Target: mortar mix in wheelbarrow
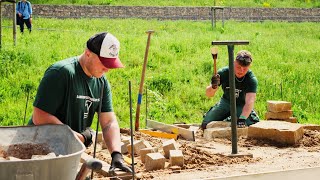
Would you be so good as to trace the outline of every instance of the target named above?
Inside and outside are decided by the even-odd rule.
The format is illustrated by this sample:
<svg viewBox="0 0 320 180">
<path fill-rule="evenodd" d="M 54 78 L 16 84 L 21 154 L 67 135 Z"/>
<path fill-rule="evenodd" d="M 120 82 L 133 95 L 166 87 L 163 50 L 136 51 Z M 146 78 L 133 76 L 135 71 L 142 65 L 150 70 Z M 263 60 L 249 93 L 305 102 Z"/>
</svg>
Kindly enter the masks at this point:
<svg viewBox="0 0 320 180">
<path fill-rule="evenodd" d="M 65 125 L 42 125 L 40 126 L 26 126 L 4 127 L 0 127 L 1 136 L 0 139 L 0 179 L 13 180 L 44 180 L 42 179 L 51 180 L 66 180 L 79 179 L 83 178 L 90 168 L 97 169 L 101 168 L 101 163 L 92 160 L 85 162 L 77 176 L 77 171 L 79 167 L 80 158 L 85 149 L 85 147 L 81 141 L 77 138 L 75 136 L 70 128 Z"/>
</svg>

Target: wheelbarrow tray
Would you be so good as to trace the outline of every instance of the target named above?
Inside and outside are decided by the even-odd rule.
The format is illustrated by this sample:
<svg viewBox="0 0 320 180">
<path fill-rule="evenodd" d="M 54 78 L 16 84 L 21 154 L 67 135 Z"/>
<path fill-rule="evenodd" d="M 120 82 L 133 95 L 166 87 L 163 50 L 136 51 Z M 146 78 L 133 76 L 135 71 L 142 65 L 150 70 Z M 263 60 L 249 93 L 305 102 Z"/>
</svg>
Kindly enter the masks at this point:
<svg viewBox="0 0 320 180">
<path fill-rule="evenodd" d="M 10 160 L 0 159 L 0 179 L 11 180 L 71 180 L 75 179 L 79 164 L 81 155 L 84 151 L 85 147 L 82 142 L 78 139 L 70 128 L 65 125 L 42 125 L 38 126 L 22 126 L 0 127 L 0 151 L 5 152 L 14 145 L 29 144 L 45 144 L 50 152 L 53 152 L 56 156 L 43 159 L 18 159 Z"/>
</svg>

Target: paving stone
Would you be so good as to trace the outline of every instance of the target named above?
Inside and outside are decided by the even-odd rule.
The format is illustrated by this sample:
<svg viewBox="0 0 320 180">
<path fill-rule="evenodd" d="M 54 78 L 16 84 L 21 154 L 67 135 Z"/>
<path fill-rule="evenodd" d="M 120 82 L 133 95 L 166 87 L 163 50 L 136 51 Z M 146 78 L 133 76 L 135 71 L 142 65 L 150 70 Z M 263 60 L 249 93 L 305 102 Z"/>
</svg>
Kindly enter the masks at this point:
<svg viewBox="0 0 320 180">
<path fill-rule="evenodd" d="M 138 141 L 134 141 L 133 145 L 134 149 L 134 154 L 139 155 L 140 155 L 140 150 L 146 148 L 148 148 L 152 147 L 148 141 L 140 140 Z M 130 155 L 131 153 L 131 144 L 127 145 L 127 148 Z"/>
<path fill-rule="evenodd" d="M 131 138 L 132 137 L 128 136 L 121 135 L 121 141 L 125 143 L 130 143 L 131 142 Z"/>
<path fill-rule="evenodd" d="M 145 165 L 146 171 L 150 171 L 155 170 L 164 169 L 166 160 L 164 156 L 160 153 L 150 153 L 146 155 L 145 161 Z"/>
<path fill-rule="evenodd" d="M 206 140 L 213 140 L 215 138 L 226 138 L 230 139 L 232 135 L 231 127 L 226 127 L 224 128 L 213 128 L 205 129 L 204 131 L 204 135 L 203 135 Z M 247 137 L 248 129 L 248 127 L 244 127 L 246 128 L 237 128 L 237 135 L 238 137 L 242 136 Z"/>
<path fill-rule="evenodd" d="M 97 138 L 97 142 L 101 142 L 104 141 L 103 136 L 103 135 L 102 131 L 99 131 L 98 134 Z"/>
<path fill-rule="evenodd" d="M 277 101 L 269 100 L 271 101 L 267 101 L 267 110 L 271 112 L 278 112 L 287 111 L 291 110 L 292 105 L 291 102 L 283 101 Z"/>
<path fill-rule="evenodd" d="M 121 153 L 124 154 L 128 153 L 128 147 L 126 147 L 130 144 L 128 143 L 120 142 L 121 149 Z"/>
<path fill-rule="evenodd" d="M 196 132 L 198 131 L 200 127 L 198 126 L 190 126 L 188 129 L 188 130 Z"/>
<path fill-rule="evenodd" d="M 283 121 L 293 123 L 297 123 L 297 118 L 295 117 L 289 117 L 289 119 L 271 119 L 274 121 Z M 267 118 L 267 120 L 268 120 L 268 119 Z"/>
<path fill-rule="evenodd" d="M 152 148 L 148 147 L 150 148 L 144 148 L 140 150 L 140 158 L 142 163 L 145 163 L 145 158 L 148 153 L 154 153 L 158 151 L 159 150 L 155 147 L 150 147 Z"/>
<path fill-rule="evenodd" d="M 302 125 L 304 129 L 313 130 L 315 130 L 320 131 L 320 126 L 315 124 L 304 124 Z"/>
<path fill-rule="evenodd" d="M 208 123 L 206 127 L 207 128 L 220 128 L 231 127 L 231 122 L 223 121 L 213 121 L 209 123 Z"/>
<path fill-rule="evenodd" d="M 171 140 L 168 140 L 164 142 L 163 143 L 163 147 L 164 155 L 168 160 L 169 156 L 169 151 L 172 150 L 178 150 L 178 145 L 174 139 L 169 139 Z"/>
<path fill-rule="evenodd" d="M 303 126 L 299 124 L 295 123 L 291 123 L 279 121 L 262 121 L 250 126 L 248 129 L 248 137 L 252 138 L 261 139 L 265 139 L 272 140 L 279 143 L 286 145 L 292 145 L 298 142 L 303 136 Z"/>
<path fill-rule="evenodd" d="M 105 141 L 102 141 L 102 149 L 107 149 L 107 145 L 106 145 Z"/>
<path fill-rule="evenodd" d="M 179 166 L 170 166 L 169 169 L 171 169 L 174 173 L 176 171 L 180 171 L 181 169 L 181 167 Z"/>
<path fill-rule="evenodd" d="M 268 111 L 265 115 L 265 119 L 269 120 L 272 119 L 288 119 L 293 116 L 293 111 L 291 110 L 287 111 L 277 112 L 270 112 Z"/>
<path fill-rule="evenodd" d="M 169 161 L 171 166 L 178 166 L 183 167 L 184 165 L 184 159 L 183 154 L 181 150 L 170 150 L 169 153 L 170 159 Z"/>
</svg>

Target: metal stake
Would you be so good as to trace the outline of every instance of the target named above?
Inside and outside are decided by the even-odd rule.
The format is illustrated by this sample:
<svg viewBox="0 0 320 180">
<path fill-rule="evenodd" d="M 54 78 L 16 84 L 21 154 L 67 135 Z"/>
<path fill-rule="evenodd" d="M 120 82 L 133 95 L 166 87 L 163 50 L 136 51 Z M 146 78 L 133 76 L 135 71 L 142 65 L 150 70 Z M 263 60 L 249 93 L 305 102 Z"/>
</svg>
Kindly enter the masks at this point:
<svg viewBox="0 0 320 180">
<path fill-rule="evenodd" d="M 96 131 L 95 140 L 94 147 L 93 158 L 95 158 L 96 152 L 97 139 L 99 127 L 100 116 L 101 114 L 102 102 L 104 90 L 104 83 L 102 80 L 102 84 L 100 98 L 98 110 L 98 118 L 96 126 Z M 93 169 L 91 172 L 91 179 L 93 179 Z"/>
<path fill-rule="evenodd" d="M 232 154 L 236 154 L 238 153 L 237 146 L 237 129 L 236 125 L 237 119 L 236 114 L 236 107 L 235 88 L 235 82 L 234 65 L 233 60 L 234 62 L 234 45 L 248 45 L 249 43 L 249 41 L 212 41 L 212 45 L 227 45 L 228 50 L 229 62 L 229 76 L 230 96 L 230 105 L 231 121 L 232 141 Z"/>
<path fill-rule="evenodd" d="M 132 148 L 131 146 L 132 164 L 132 179 L 134 180 L 135 175 L 134 164 L 134 155 L 133 140 L 133 130 L 132 115 L 132 103 L 131 88 L 131 81 L 129 81 L 129 97 L 130 113 L 130 132 L 131 140 L 131 144 Z"/>
</svg>

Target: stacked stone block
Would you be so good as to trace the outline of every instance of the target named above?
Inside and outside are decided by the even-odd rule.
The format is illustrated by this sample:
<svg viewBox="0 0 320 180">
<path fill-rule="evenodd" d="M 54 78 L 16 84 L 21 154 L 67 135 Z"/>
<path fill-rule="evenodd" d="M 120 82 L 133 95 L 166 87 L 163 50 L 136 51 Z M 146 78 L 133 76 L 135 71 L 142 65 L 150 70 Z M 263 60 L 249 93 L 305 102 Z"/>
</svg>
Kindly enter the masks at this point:
<svg viewBox="0 0 320 180">
<path fill-rule="evenodd" d="M 292 105 L 291 102 L 283 101 L 275 101 L 269 100 L 271 101 L 267 101 L 267 111 L 265 115 L 265 119 L 268 120 L 273 120 L 284 121 L 293 123 L 297 123 L 297 118 L 295 117 L 293 117 L 293 112 L 291 109 Z"/>
</svg>

